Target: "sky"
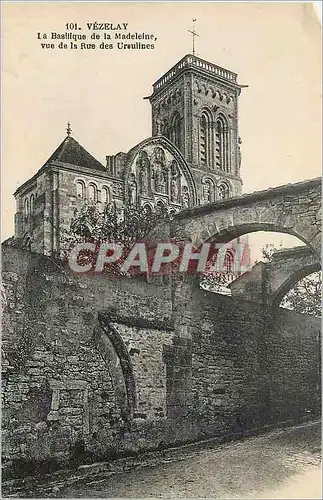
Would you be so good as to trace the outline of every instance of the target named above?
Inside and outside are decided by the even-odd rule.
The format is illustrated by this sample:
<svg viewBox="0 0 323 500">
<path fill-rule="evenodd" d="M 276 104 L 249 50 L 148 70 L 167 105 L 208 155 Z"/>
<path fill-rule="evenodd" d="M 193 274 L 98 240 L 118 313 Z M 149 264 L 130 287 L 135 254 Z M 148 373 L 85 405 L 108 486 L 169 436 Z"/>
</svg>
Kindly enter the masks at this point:
<svg viewBox="0 0 323 500">
<path fill-rule="evenodd" d="M 38 170 L 65 137 L 67 120 L 71 122 L 74 137 L 103 164 L 106 155 L 126 151 L 151 134 L 150 103 L 142 98 L 150 95 L 155 81 L 186 54 L 191 52 L 191 18 L 196 18 L 197 41 L 196 50 L 198 56 L 238 73 L 238 82 L 250 87 L 241 90 L 239 115 L 239 131 L 242 138 L 242 164 L 243 192 L 249 192 L 321 176 L 321 93 L 320 24 L 311 3 L 256 2 L 252 3 L 110 3 L 55 3 L 11 2 L 2 5 L 2 146 L 2 239 L 12 236 L 15 205 L 12 193 Z M 127 22 L 131 31 L 154 33 L 157 38 L 155 49 L 142 51 L 112 50 L 76 50 L 42 49 L 36 33 L 66 32 L 65 23 L 76 22 L 82 27 L 81 33 L 87 33 L 86 22 L 104 22 Z"/>
</svg>

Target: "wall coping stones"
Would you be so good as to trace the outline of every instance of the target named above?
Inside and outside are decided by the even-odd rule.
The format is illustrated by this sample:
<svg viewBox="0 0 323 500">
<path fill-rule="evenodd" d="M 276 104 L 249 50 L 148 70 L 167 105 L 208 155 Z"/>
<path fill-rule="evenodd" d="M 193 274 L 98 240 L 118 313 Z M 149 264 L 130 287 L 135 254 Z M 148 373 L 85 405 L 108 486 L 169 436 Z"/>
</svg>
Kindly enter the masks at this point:
<svg viewBox="0 0 323 500">
<path fill-rule="evenodd" d="M 251 204 L 256 201 L 269 199 L 278 195 L 293 195 L 300 191 L 306 190 L 307 191 L 311 188 L 315 188 L 319 187 L 321 191 L 322 178 L 318 177 L 313 179 L 303 181 L 296 183 L 290 183 L 285 185 L 281 185 L 276 187 L 232 197 L 232 198 L 203 205 L 188 209 L 185 209 L 174 215 L 173 221 L 170 223 L 176 225 L 176 222 L 183 219 L 198 217 L 204 214 L 211 213 L 222 208 L 226 209 L 232 207 L 234 207 L 246 204 Z"/>
</svg>

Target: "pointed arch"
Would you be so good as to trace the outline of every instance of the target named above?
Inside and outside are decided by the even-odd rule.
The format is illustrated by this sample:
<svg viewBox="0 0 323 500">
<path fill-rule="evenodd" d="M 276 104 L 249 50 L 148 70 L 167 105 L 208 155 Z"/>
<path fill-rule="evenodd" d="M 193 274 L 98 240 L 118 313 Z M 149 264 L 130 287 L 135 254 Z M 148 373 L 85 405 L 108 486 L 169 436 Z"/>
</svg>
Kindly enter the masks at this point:
<svg viewBox="0 0 323 500">
<path fill-rule="evenodd" d="M 201 116 L 200 121 L 199 147 L 200 145 L 200 160 L 202 164 L 207 167 L 213 167 L 213 120 L 211 111 L 207 108 L 203 108 Z"/>
<path fill-rule="evenodd" d="M 87 238 L 91 238 L 93 233 L 93 228 L 90 222 L 88 221 L 79 220 L 71 224 L 71 230 L 72 230 L 74 234 L 86 237 Z"/>
<path fill-rule="evenodd" d="M 157 213 L 161 213 L 161 214 L 166 212 L 167 210 L 167 206 L 165 201 L 161 199 L 160 199 L 155 202 L 156 211 Z"/>
<path fill-rule="evenodd" d="M 234 271 L 234 259 L 235 255 L 234 250 L 233 248 L 228 248 L 225 255 L 223 264 L 226 272 L 229 273 L 235 272 Z"/>
<path fill-rule="evenodd" d="M 230 172 L 230 162 L 229 139 L 229 130 L 227 118 L 221 113 L 216 119 L 215 130 L 215 159 L 216 167 L 220 169 L 225 172 Z"/>
<path fill-rule="evenodd" d="M 150 203 L 146 203 L 144 204 L 143 205 L 143 209 L 147 215 L 148 215 L 152 214 L 153 210 L 153 209 Z"/>
<path fill-rule="evenodd" d="M 176 111 L 173 115 L 171 122 L 170 139 L 175 145 L 177 148 L 181 150 L 182 143 L 181 136 L 181 119 L 178 111 Z"/>
<path fill-rule="evenodd" d="M 26 232 L 23 237 L 22 244 L 22 248 L 27 249 L 29 251 L 31 251 L 32 241 L 32 234 L 31 236 L 30 232 Z"/>
</svg>

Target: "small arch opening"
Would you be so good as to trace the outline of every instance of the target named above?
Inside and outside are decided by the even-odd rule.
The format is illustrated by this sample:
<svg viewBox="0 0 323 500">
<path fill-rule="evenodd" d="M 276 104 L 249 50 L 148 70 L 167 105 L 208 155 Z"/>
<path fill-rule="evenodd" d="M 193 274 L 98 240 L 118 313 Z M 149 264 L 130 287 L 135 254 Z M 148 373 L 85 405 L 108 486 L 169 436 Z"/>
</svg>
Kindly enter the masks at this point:
<svg viewBox="0 0 323 500">
<path fill-rule="evenodd" d="M 24 213 L 25 219 L 28 219 L 29 218 L 30 210 L 29 200 L 27 197 L 24 202 Z"/>
<path fill-rule="evenodd" d="M 88 197 L 90 202 L 96 202 L 97 200 L 97 189 L 95 185 L 94 184 L 90 184 L 88 188 Z"/>
<path fill-rule="evenodd" d="M 215 197 L 215 187 L 214 183 L 212 179 L 207 178 L 202 180 L 202 202 L 206 204 L 206 203 L 210 203 L 214 201 Z"/>
<path fill-rule="evenodd" d="M 218 199 L 220 200 L 224 200 L 230 198 L 231 192 L 230 188 L 228 184 L 224 182 L 223 182 L 218 185 Z"/>
<path fill-rule="evenodd" d="M 79 181 L 77 181 L 76 184 L 76 193 L 77 199 L 84 200 L 85 191 L 85 187 L 83 182 Z"/>
<path fill-rule="evenodd" d="M 167 209 L 166 206 L 166 205 L 162 200 L 158 200 L 156 203 L 156 213 L 159 215 L 161 215 L 165 213 Z"/>
<path fill-rule="evenodd" d="M 109 191 L 107 187 L 103 187 L 101 191 L 101 202 L 104 204 L 108 204 L 110 201 L 110 196 Z"/>
</svg>

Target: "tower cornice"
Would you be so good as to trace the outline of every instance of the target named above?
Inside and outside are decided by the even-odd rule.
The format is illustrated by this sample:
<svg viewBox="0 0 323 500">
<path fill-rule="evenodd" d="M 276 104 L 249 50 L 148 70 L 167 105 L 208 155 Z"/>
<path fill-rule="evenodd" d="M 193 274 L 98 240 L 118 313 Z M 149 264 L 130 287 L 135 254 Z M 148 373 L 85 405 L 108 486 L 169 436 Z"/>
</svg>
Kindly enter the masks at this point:
<svg viewBox="0 0 323 500">
<path fill-rule="evenodd" d="M 165 90 L 169 85 L 178 79 L 178 77 L 184 73 L 191 72 L 198 75 L 210 77 L 215 82 L 225 84 L 226 87 L 229 86 L 233 89 L 240 91 L 246 85 L 241 85 L 237 83 L 237 74 L 231 71 L 191 54 L 187 54 L 168 71 L 153 84 L 153 93 L 149 98 L 151 102 L 153 100 L 158 96 L 160 92 Z"/>
</svg>

